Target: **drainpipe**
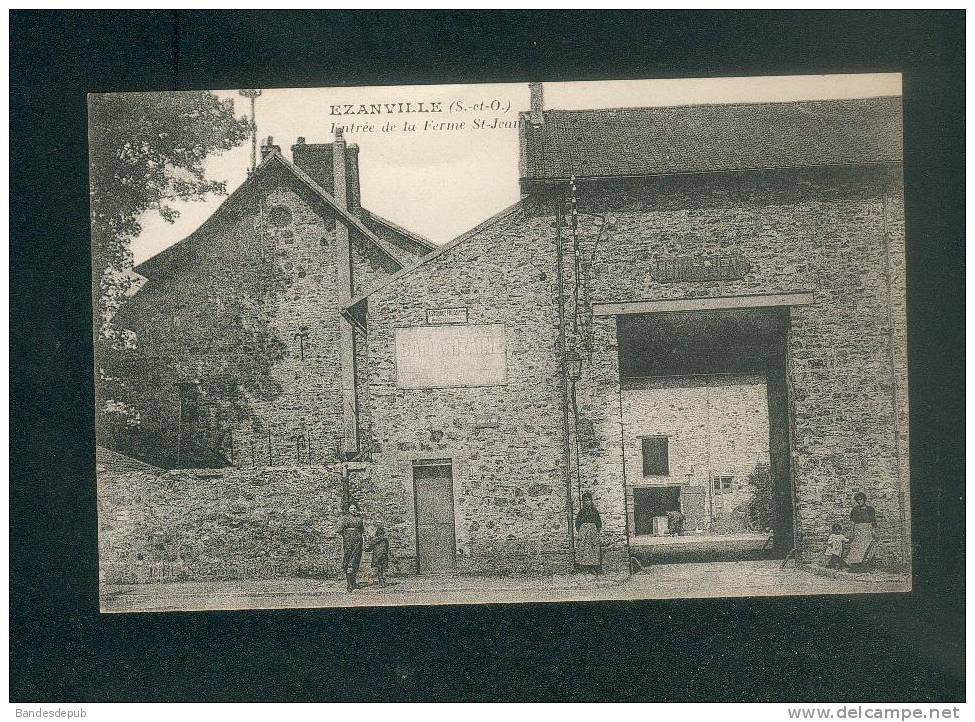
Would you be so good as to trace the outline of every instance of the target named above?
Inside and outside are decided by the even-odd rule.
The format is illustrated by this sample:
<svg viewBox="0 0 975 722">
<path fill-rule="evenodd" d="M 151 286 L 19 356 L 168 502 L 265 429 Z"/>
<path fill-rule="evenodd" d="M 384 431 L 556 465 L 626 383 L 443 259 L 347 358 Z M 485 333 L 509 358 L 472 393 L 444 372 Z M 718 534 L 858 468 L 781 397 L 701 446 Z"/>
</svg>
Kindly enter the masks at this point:
<svg viewBox="0 0 975 722">
<path fill-rule="evenodd" d="M 341 502 L 342 512 L 344 512 L 348 506 L 351 500 L 350 479 L 350 472 L 347 463 L 341 463 L 341 479 L 342 497 Z"/>
<path fill-rule="evenodd" d="M 347 317 L 341 311 L 338 316 L 343 428 L 342 458 L 354 456 L 359 450 L 358 413 L 356 393 L 355 346 L 356 342 L 354 329 Z M 340 218 L 335 219 L 336 296 L 340 310 L 351 298 L 353 290 L 350 239 L 350 230 Z M 348 209 L 348 194 L 346 168 L 346 145 L 341 128 L 336 128 L 333 146 L 333 172 L 334 198 L 342 209 Z"/>
<path fill-rule="evenodd" d="M 565 475 L 567 526 L 570 553 L 574 567 L 574 516 L 572 496 L 570 439 L 569 434 L 568 379 L 566 325 L 564 302 L 564 285 L 562 239 L 563 199 L 561 191 L 556 192 L 556 271 L 558 298 L 560 369 L 560 376 L 562 395 L 563 427 L 563 456 Z"/>
</svg>

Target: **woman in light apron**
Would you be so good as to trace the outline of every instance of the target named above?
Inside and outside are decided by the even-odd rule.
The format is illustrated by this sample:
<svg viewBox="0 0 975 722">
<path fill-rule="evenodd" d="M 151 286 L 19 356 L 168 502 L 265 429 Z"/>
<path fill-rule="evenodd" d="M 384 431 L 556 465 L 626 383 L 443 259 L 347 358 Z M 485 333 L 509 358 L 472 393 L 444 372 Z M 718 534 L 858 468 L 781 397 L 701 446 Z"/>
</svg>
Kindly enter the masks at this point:
<svg viewBox="0 0 975 722">
<path fill-rule="evenodd" d="M 854 570 L 862 570 L 873 558 L 876 552 L 878 539 L 876 515 L 875 508 L 866 504 L 867 498 L 863 492 L 858 492 L 854 497 L 855 504 L 851 512 L 851 520 L 853 527 L 851 542 L 845 561 Z"/>
<path fill-rule="evenodd" d="M 585 493 L 582 497 L 582 505 L 576 516 L 575 525 L 578 536 L 575 550 L 576 564 L 579 568 L 587 570 L 594 574 L 599 574 L 601 570 L 601 549 L 599 535 L 601 528 L 601 520 L 590 493 Z"/>
</svg>

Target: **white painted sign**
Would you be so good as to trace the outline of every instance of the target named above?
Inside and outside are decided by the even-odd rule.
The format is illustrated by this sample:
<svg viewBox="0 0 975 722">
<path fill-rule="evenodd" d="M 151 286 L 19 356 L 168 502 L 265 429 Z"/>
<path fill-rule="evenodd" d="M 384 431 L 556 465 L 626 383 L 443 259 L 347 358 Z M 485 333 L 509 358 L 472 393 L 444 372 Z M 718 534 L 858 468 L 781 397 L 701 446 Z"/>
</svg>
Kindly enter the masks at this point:
<svg viewBox="0 0 975 722">
<path fill-rule="evenodd" d="M 428 388 L 471 387 L 501 385 L 506 382 L 506 362 L 507 340 L 506 327 L 502 324 L 466 326 L 426 326 L 395 329 L 397 387 L 403 388 Z"/>
<path fill-rule="evenodd" d="M 466 307 L 455 307 L 457 308 L 435 309 L 431 309 L 427 310 L 427 324 L 432 325 L 455 324 L 466 324 L 468 321 L 468 311 Z"/>
</svg>

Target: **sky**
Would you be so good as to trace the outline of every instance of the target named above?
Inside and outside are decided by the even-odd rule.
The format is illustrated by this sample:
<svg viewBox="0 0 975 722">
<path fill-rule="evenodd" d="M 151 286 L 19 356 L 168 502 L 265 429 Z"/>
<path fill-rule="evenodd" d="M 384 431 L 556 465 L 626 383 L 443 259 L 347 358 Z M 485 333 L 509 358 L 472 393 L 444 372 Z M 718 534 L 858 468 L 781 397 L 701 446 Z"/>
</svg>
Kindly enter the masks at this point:
<svg viewBox="0 0 975 722">
<path fill-rule="evenodd" d="M 530 105 L 527 83 L 505 84 L 352 87 L 344 88 L 265 89 L 257 102 L 258 141 L 270 135 L 290 160 L 291 146 L 300 135 L 310 144 L 332 141 L 335 124 L 344 126 L 347 142 L 359 144 L 360 178 L 363 206 L 441 245 L 519 200 L 517 116 Z M 901 95 L 900 74 L 859 74 L 730 78 L 599 81 L 544 84 L 545 109 L 585 109 L 852 98 Z M 136 265 L 192 233 L 225 199 L 216 195 L 205 200 L 172 204 L 181 214 L 174 224 L 167 223 L 155 211 L 142 216 L 143 231 L 133 242 L 133 254 Z M 245 180 L 251 152 L 249 142 L 207 161 L 208 178 L 226 181 L 229 194 Z M 424 112 L 371 115 L 340 115 L 333 112 L 332 105 L 425 102 Z M 250 102 L 235 91 L 214 91 L 222 98 L 233 99 L 237 115 L 250 114 Z M 440 103 L 443 113 L 427 112 L 432 103 Z M 403 122 L 413 123 L 415 130 L 404 127 Z M 389 122 L 394 129 L 382 129 Z"/>
</svg>

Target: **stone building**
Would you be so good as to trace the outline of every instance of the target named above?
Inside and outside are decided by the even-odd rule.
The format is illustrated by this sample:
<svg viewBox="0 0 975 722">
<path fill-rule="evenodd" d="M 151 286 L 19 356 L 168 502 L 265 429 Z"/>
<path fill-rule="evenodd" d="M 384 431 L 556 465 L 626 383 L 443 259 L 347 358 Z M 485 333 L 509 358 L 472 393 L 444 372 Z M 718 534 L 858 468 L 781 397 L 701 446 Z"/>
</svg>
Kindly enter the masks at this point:
<svg viewBox="0 0 975 722">
<path fill-rule="evenodd" d="M 681 509 L 689 533 L 700 530 L 720 544 L 722 535 L 772 530 L 774 550 L 811 560 L 821 551 L 832 522 L 848 522 L 853 493 L 863 490 L 879 514 L 882 558 L 891 564 L 910 561 L 900 99 L 895 98 L 582 111 L 545 110 L 537 84 L 521 128 L 521 201 L 349 303 L 367 333 L 366 357 L 358 382 L 367 388 L 371 418 L 365 431 L 376 449 L 362 497 L 395 528 L 396 553 L 422 571 L 443 568 L 480 572 L 568 570 L 573 562 L 572 520 L 582 493 L 591 492 L 601 513 L 606 567 L 624 570 L 637 547 L 654 535 L 653 518 Z"/>
<path fill-rule="evenodd" d="M 357 145 L 347 145 L 340 134 L 333 144 L 307 144 L 302 137 L 292 148 L 293 163 L 285 159 L 270 137 L 262 147 L 262 162 L 196 232 L 134 268 L 147 281 L 117 316 L 120 324 L 134 332 L 149 358 L 147 389 L 156 396 L 139 404 L 145 415 L 141 433 L 154 443 L 141 454 L 148 462 L 167 467 L 220 466 L 264 466 L 320 464 L 354 456 L 359 451 L 356 426 L 343 427 L 343 405 L 356 406 L 353 380 L 355 331 L 339 310 L 343 302 L 416 262 L 436 246 L 365 209 L 361 202 Z"/>
<path fill-rule="evenodd" d="M 751 480 L 769 466 L 769 430 L 767 384 L 764 374 L 724 374 L 628 378 L 621 386 L 622 433 L 627 481 L 628 534 L 633 542 L 654 541 L 653 518 L 666 517 L 668 511 L 680 511 L 685 515 L 684 526 L 689 533 L 710 529 L 718 534 L 762 532 L 770 519 L 758 519 L 756 494 L 760 493 Z"/>
<path fill-rule="evenodd" d="M 440 248 L 361 209 L 354 158 L 343 146 L 294 146 L 294 166 L 270 147 L 260 168 L 194 236 L 138 267 L 149 280 L 125 313 L 167 355 L 179 329 L 179 367 L 194 384 L 231 363 L 254 390 L 246 413 L 233 422 L 233 466 L 321 463 L 327 445 L 338 446 L 345 487 L 369 516 L 385 522 L 400 572 L 549 573 L 573 569 L 573 520 L 583 493 L 591 493 L 601 514 L 605 568 L 624 571 L 639 547 L 658 539 L 667 511 L 683 511 L 686 531 L 710 553 L 734 535 L 770 535 L 775 552 L 816 559 L 833 522 L 848 523 L 853 494 L 863 490 L 877 511 L 885 563 L 910 563 L 901 108 L 898 98 L 571 111 L 545 110 L 540 85 L 532 84 L 532 110 L 521 115 L 520 201 Z M 302 502 L 333 512 L 341 500 L 312 498 Z M 329 170 L 345 166 L 344 187 Z"/>
</svg>

